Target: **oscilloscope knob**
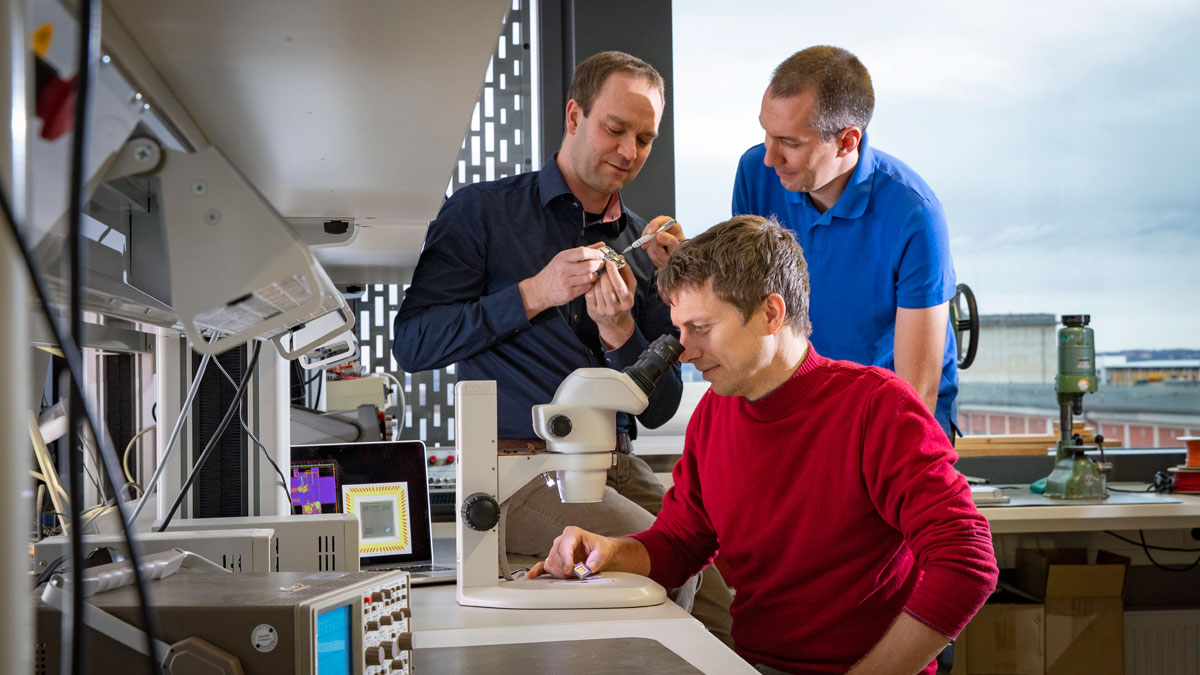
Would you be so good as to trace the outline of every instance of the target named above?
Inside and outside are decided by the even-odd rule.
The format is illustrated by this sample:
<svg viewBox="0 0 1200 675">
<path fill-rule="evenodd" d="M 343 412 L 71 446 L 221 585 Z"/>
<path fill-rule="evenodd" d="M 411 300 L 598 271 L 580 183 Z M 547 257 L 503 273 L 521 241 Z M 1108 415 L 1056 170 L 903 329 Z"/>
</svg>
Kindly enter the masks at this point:
<svg viewBox="0 0 1200 675">
<path fill-rule="evenodd" d="M 496 499 L 491 495 L 480 492 L 468 496 L 462 501 L 461 516 L 465 525 L 472 529 L 479 531 L 489 531 L 498 524 L 500 517 L 500 507 Z"/>
</svg>

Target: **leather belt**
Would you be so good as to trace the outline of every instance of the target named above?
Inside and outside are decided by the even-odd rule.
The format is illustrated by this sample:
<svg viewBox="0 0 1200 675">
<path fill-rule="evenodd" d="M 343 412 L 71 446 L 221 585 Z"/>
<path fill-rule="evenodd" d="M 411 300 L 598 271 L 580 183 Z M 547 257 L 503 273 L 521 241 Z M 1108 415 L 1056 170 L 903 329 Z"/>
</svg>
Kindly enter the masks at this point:
<svg viewBox="0 0 1200 675">
<path fill-rule="evenodd" d="M 501 452 L 533 452 L 546 450 L 547 444 L 543 439 L 512 439 L 502 438 L 497 440 L 497 450 Z M 616 437 L 616 444 L 612 451 L 627 455 L 631 453 L 632 446 L 629 434 L 624 432 L 617 432 Z"/>
</svg>

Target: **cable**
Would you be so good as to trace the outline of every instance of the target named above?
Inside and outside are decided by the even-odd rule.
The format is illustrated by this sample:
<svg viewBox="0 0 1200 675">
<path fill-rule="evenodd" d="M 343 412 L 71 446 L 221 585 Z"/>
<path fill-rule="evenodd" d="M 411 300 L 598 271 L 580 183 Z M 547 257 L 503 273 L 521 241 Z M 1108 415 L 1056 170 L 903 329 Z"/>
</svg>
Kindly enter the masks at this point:
<svg viewBox="0 0 1200 675">
<path fill-rule="evenodd" d="M 1157 568 L 1164 571 L 1173 572 L 1187 572 L 1200 565 L 1200 556 L 1197 556 L 1196 560 L 1189 564 L 1182 567 L 1169 567 L 1155 561 L 1150 553 L 1150 547 L 1145 543 L 1144 530 L 1139 530 L 1140 543 L 1148 560 Z"/>
<path fill-rule="evenodd" d="M 62 515 L 65 511 L 65 503 L 69 501 L 68 495 L 62 487 L 54 470 L 54 463 L 50 455 L 35 414 L 30 410 L 29 423 L 29 431 L 36 458 L 40 469 L 43 482 L 48 486 L 52 504 L 57 513 L 61 530 L 66 533 L 66 523 Z"/>
<path fill-rule="evenodd" d="M 313 405 L 314 409 L 318 407 L 320 403 L 320 399 L 324 391 L 325 375 L 325 370 L 321 369 L 318 374 L 317 379 L 317 383 L 316 394 L 314 398 Z"/>
<path fill-rule="evenodd" d="M 137 440 L 147 433 L 152 431 L 156 431 L 157 428 L 156 424 L 143 429 L 133 436 L 127 445 L 122 456 L 121 467 L 128 483 L 137 484 L 128 467 L 128 460 L 132 450 Z M 138 485 L 139 489 L 142 486 Z"/>
<path fill-rule="evenodd" d="M 33 531 L 35 533 L 36 541 L 40 542 L 43 538 L 42 515 L 44 507 L 44 500 L 47 493 L 46 484 L 38 484 L 35 499 Z"/>
<path fill-rule="evenodd" d="M 166 445 L 162 457 L 159 461 L 155 471 L 143 489 L 143 494 L 149 494 L 156 486 L 162 474 L 168 465 L 183 426 L 186 420 L 208 365 L 212 359 L 211 354 L 205 354 L 202 359 Z M 141 498 L 135 506 L 128 522 L 133 524 L 149 500 Z M 214 331 L 210 338 L 210 346 L 218 340 L 220 332 Z"/>
<path fill-rule="evenodd" d="M 87 531 L 85 530 L 94 524 L 99 518 L 115 509 L 115 505 L 109 505 L 91 510 L 96 512 L 87 517 L 81 527 L 81 530 Z M 95 530 L 94 534 L 100 534 L 98 525 Z"/>
<path fill-rule="evenodd" d="M 261 451 L 266 460 L 271 464 L 280 479 L 280 484 L 286 494 L 290 497 L 289 483 L 278 465 L 272 458 L 268 450 L 257 437 L 249 428 L 244 416 L 244 400 L 239 403 L 238 421 L 243 430 L 251 440 Z M 237 383 L 231 375 L 224 368 L 219 361 L 214 361 L 218 368 L 228 381 L 236 387 Z"/>
<path fill-rule="evenodd" d="M 382 375 L 392 380 L 396 386 L 396 391 L 397 411 L 396 415 L 397 423 L 393 439 L 395 441 L 400 439 L 406 416 L 406 402 L 403 387 L 398 378 L 392 374 L 387 372 L 381 372 Z"/>
<path fill-rule="evenodd" d="M 108 496 L 106 495 L 101 482 L 89 468 L 86 461 L 81 464 L 85 475 L 96 489 L 99 499 L 104 502 L 108 501 Z M 81 438 L 81 445 L 84 450 L 89 450 L 89 445 Z M 95 463 L 100 464 L 97 460 Z M 95 461 L 95 456 L 92 461 Z"/>
<path fill-rule="evenodd" d="M 201 454 L 178 494 L 162 524 L 157 531 L 162 532 L 166 530 L 198 475 L 234 416 L 238 412 L 238 407 L 248 388 L 247 386 L 256 367 L 261 348 L 261 342 L 255 341 L 247 367 L 229 408 Z"/>
<path fill-rule="evenodd" d="M 69 383 L 72 390 L 83 402 L 82 408 L 87 424 L 99 446 L 106 474 L 112 484 L 119 484 L 121 476 L 117 456 L 111 440 L 101 423 L 99 415 L 92 402 L 83 396 L 83 371 L 82 354 L 74 338 L 62 324 L 61 319 L 51 311 L 50 295 L 31 250 L 22 235 L 7 197 L 0 185 L 0 208 L 3 212 L 5 221 L 18 248 L 31 283 L 42 306 L 47 323 L 59 346 L 70 373 Z M 134 582 L 138 595 L 141 615 L 148 643 L 146 647 L 153 672 L 160 673 L 162 659 L 159 653 L 157 623 L 149 600 L 145 575 L 140 565 L 141 545 L 132 535 L 130 527 L 123 527 L 123 533 L 132 564 Z M 118 502 L 124 521 L 124 503 Z"/>
<path fill-rule="evenodd" d="M 1188 548 L 1168 547 L 1144 544 L 1144 535 L 1142 542 L 1137 541 L 1130 539 L 1111 531 L 1105 530 L 1105 533 L 1132 545 L 1140 545 L 1146 548 L 1156 550 L 1176 552 L 1200 552 L 1200 548 Z"/>
<path fill-rule="evenodd" d="M 83 278 L 87 268 L 82 220 L 87 196 L 87 124 L 91 107 L 90 84 L 99 59 L 100 19 L 98 0 L 84 0 L 79 3 L 79 39 L 77 57 L 75 114 L 70 167 L 68 239 L 71 265 L 69 300 L 70 315 L 69 330 L 72 337 L 81 337 L 83 333 Z M 84 565 L 82 530 L 83 458 L 72 442 L 67 442 L 70 502 L 71 602 L 69 661 L 72 675 L 82 675 L 86 665 L 86 637 L 83 612 L 85 607 L 83 591 Z M 83 436 L 81 429 L 83 398 L 81 388 L 73 388 L 68 408 L 70 432 L 77 434 L 82 446 Z M 60 343 L 65 352 L 68 347 Z"/>
<path fill-rule="evenodd" d="M 278 465 L 272 458 L 268 450 L 249 429 L 244 421 L 239 417 L 239 421 L 243 429 L 249 437 L 261 451 L 264 457 L 271 465 L 274 469 L 280 480 L 280 486 L 290 498 L 290 490 L 289 483 Z"/>
</svg>

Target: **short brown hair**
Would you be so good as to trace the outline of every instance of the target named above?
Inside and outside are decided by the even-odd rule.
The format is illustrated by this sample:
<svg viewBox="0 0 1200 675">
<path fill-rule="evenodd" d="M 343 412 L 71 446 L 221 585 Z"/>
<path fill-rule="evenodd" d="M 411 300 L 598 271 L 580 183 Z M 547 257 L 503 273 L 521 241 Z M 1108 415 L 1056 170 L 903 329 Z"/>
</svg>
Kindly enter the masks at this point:
<svg viewBox="0 0 1200 675">
<path fill-rule="evenodd" d="M 669 306 L 673 294 L 683 289 L 702 288 L 711 279 L 713 292 L 717 298 L 734 306 L 746 322 L 769 295 L 775 293 L 783 298 L 787 313 L 786 322 L 800 335 L 806 337 L 812 333 L 809 315 L 809 279 L 803 251 L 794 234 L 774 220 L 752 215 L 740 215 L 714 226 L 698 236 L 681 244 L 669 258 L 666 267 L 659 272 L 657 282 L 660 295 Z"/>
<path fill-rule="evenodd" d="M 576 67 L 568 94 L 568 99 L 574 99 L 580 106 L 584 115 L 589 115 L 593 104 L 608 77 L 615 72 L 625 72 L 644 79 L 657 89 L 665 102 L 665 86 L 663 78 L 655 68 L 641 59 L 620 51 L 604 51 L 596 54 L 586 59 Z"/>
<path fill-rule="evenodd" d="M 795 53 L 779 65 L 774 72 L 767 92 L 774 98 L 788 98 L 812 91 L 817 99 L 809 125 L 820 132 L 824 141 L 829 142 L 842 130 L 854 125 L 865 131 L 873 113 L 874 97 L 870 74 L 855 55 L 841 48 L 829 46 L 814 46 Z"/>
</svg>

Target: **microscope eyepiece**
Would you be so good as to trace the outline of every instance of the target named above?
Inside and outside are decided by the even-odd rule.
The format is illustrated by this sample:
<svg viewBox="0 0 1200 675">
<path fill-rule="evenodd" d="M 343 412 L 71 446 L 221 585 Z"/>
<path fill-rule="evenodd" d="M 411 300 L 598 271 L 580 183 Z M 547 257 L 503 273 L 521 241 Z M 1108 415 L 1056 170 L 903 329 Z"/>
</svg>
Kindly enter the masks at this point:
<svg viewBox="0 0 1200 675">
<path fill-rule="evenodd" d="M 654 388 L 654 382 L 673 365 L 677 362 L 683 351 L 683 347 L 677 339 L 669 334 L 664 334 L 652 342 L 649 346 L 639 357 L 636 363 L 623 370 L 639 387 L 646 395 L 650 395 Z"/>
</svg>

